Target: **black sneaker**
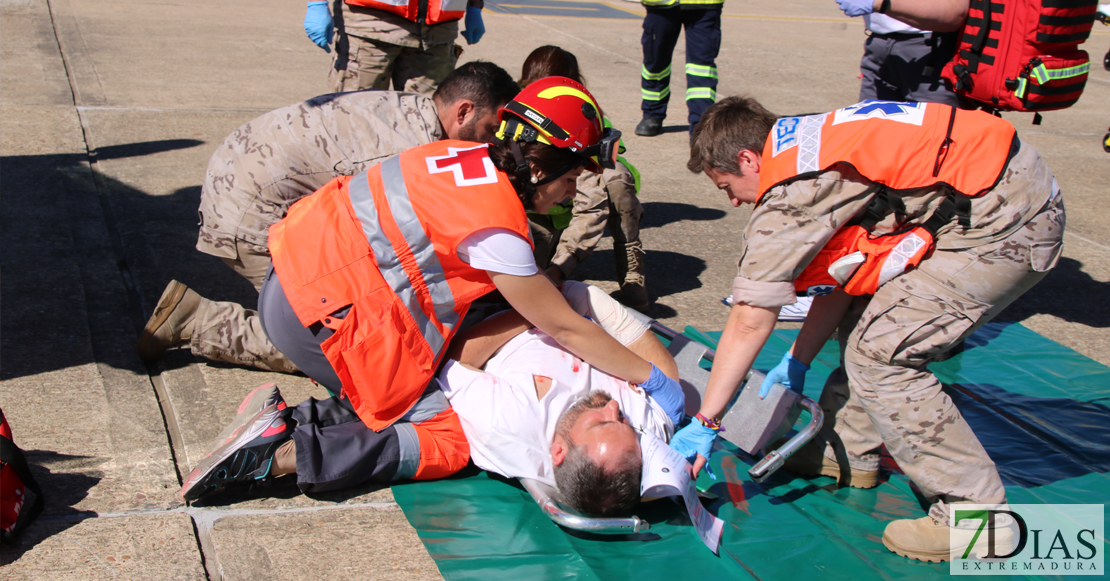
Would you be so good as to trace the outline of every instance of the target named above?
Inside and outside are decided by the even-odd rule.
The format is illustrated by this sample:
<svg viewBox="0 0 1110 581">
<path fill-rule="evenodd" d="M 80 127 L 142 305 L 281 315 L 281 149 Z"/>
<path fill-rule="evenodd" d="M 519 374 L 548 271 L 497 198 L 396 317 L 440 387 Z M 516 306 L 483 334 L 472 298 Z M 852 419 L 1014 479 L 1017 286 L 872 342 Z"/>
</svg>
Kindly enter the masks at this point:
<svg viewBox="0 0 1110 581">
<path fill-rule="evenodd" d="M 662 120 L 654 117 L 644 117 L 636 127 L 634 131 L 636 135 L 650 137 L 660 134 L 662 129 Z"/>
<path fill-rule="evenodd" d="M 291 438 L 294 429 L 288 419 L 289 413 L 287 409 L 279 409 L 278 405 L 270 404 L 233 430 L 224 443 L 214 449 L 186 477 L 180 495 L 187 501 L 195 501 L 203 495 L 236 483 L 248 483 L 264 480 L 269 476 L 274 454 L 279 447 Z M 285 407 L 282 400 L 281 407 Z"/>
</svg>

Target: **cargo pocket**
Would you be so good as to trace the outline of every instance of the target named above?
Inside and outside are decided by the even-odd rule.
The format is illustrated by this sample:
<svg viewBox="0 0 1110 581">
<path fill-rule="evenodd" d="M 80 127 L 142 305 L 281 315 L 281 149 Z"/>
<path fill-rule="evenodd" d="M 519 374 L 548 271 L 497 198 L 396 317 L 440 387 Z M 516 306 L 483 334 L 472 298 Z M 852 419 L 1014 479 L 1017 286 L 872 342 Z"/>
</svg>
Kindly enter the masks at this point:
<svg viewBox="0 0 1110 581">
<path fill-rule="evenodd" d="M 355 325 L 354 340 L 350 346 L 342 350 L 342 356 L 356 394 L 351 399 L 365 422 L 368 413 L 377 421 L 389 423 L 401 416 L 417 401 L 434 373 L 435 359 L 423 337 L 398 299 L 394 296 L 392 301 L 375 310 L 371 316 L 359 313 L 359 309 L 353 309 L 348 315 L 344 325 Z"/>
<path fill-rule="evenodd" d="M 1058 240 L 1053 242 L 1035 243 L 1030 246 L 1030 262 L 1032 270 L 1036 272 L 1047 272 L 1055 267 L 1062 252 L 1063 244 Z"/>
<path fill-rule="evenodd" d="M 902 281 L 885 286 L 872 300 L 871 305 L 849 340 L 849 344 L 862 355 L 883 365 L 919 366 L 927 363 L 943 354 L 969 332 L 975 324 L 989 310 L 990 305 L 962 296 L 955 295 L 953 291 L 928 276 L 918 275 L 908 282 Z"/>
</svg>

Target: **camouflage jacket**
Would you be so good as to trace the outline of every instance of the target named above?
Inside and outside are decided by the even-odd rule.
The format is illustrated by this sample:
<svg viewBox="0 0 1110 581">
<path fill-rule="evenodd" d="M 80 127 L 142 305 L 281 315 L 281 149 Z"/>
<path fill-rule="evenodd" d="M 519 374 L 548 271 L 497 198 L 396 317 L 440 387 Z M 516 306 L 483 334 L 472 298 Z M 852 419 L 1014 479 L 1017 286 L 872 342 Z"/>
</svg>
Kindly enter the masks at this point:
<svg viewBox="0 0 1110 581">
<path fill-rule="evenodd" d="M 267 113 L 238 128 L 222 142 L 210 159 L 201 193 L 198 250 L 219 257 L 236 258 L 235 241 L 240 240 L 266 247 L 269 227 L 283 218 L 292 203 L 314 192 L 336 176 L 355 174 L 384 159 L 416 146 L 439 140 L 444 136 L 432 99 L 415 94 L 386 91 L 363 91 L 324 95 Z"/>
</svg>

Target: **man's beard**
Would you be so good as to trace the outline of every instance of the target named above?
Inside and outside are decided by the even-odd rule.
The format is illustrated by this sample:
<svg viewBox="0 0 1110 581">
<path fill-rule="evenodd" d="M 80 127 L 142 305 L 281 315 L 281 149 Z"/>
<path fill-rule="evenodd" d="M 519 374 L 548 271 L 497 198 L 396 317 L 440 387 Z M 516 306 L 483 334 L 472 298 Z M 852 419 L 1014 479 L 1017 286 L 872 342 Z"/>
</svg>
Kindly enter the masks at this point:
<svg viewBox="0 0 1110 581">
<path fill-rule="evenodd" d="M 582 414 L 591 409 L 600 409 L 612 401 L 612 397 L 606 392 L 601 390 L 592 390 L 578 400 L 563 412 L 556 425 L 556 434 L 561 436 L 570 441 L 569 433 L 571 428 Z"/>
<path fill-rule="evenodd" d="M 477 129 L 476 127 L 478 118 L 478 114 L 472 114 L 471 120 L 466 124 L 460 127 L 458 131 L 458 139 L 465 141 L 479 142 L 477 135 Z"/>
</svg>

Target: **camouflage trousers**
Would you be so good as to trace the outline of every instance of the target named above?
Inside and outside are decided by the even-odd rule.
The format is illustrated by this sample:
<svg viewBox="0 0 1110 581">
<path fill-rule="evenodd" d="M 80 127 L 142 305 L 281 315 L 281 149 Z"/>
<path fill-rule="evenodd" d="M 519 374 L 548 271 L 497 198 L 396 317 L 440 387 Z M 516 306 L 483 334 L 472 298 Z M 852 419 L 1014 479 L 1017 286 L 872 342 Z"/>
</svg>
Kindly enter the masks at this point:
<svg viewBox="0 0 1110 581">
<path fill-rule="evenodd" d="M 256 291 L 260 291 L 261 287 L 272 261 L 268 248 L 239 239 L 235 240 L 237 258 L 220 257 L 222 261 L 254 286 Z"/>
<path fill-rule="evenodd" d="M 237 303 L 212 301 L 204 299 L 196 312 L 190 343 L 191 353 L 209 359 L 271 371 L 289 373 L 298 373 L 300 369 L 273 345 L 263 330 L 257 312 L 243 307 Z"/>
<path fill-rule="evenodd" d="M 346 92 L 371 89 L 389 90 L 391 84 L 394 91 L 413 92 L 431 96 L 441 81 L 455 69 L 457 59 L 454 44 L 431 45 L 423 49 L 396 45 L 349 35 L 337 36 L 333 61 L 329 74 L 330 92 Z"/>
<path fill-rule="evenodd" d="M 1005 491 L 994 463 L 935 376 L 925 368 L 997 314 L 1044 277 L 1059 258 L 1065 222 L 1063 199 L 1056 193 L 1030 221 L 1004 239 L 970 249 L 937 251 L 917 269 L 888 282 L 872 297 L 857 297 L 838 330 L 843 365 L 830 376 L 819 401 L 827 417 L 821 437 L 828 442 L 824 453 L 861 471 L 878 470 L 880 445 L 884 444 L 900 467 L 932 504 L 929 514 L 940 523 L 948 523 L 946 504 L 956 502 L 1005 503 Z"/>
</svg>

